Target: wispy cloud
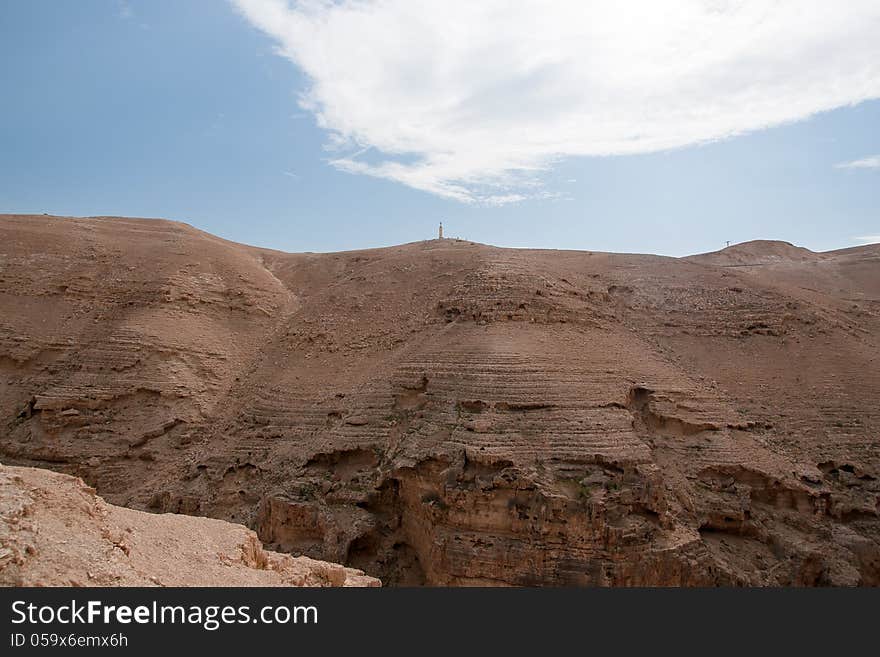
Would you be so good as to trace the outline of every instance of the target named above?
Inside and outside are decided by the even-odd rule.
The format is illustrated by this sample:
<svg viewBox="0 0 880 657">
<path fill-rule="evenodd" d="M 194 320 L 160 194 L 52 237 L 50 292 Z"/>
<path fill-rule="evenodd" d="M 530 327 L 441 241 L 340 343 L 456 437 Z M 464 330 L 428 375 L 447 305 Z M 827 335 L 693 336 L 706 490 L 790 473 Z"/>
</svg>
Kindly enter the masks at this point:
<svg viewBox="0 0 880 657">
<path fill-rule="evenodd" d="M 880 235 L 874 235 L 872 236 L 866 236 L 856 237 L 853 239 L 861 243 L 866 244 L 880 243 Z"/>
<path fill-rule="evenodd" d="M 129 20 L 134 18 L 134 12 L 131 6 L 127 0 L 117 0 L 117 12 L 119 17 L 125 20 Z"/>
<path fill-rule="evenodd" d="M 644 153 L 708 142 L 805 118 L 822 111 L 880 97 L 880 4 L 875 0 L 850 0 L 844 4 L 818 0 L 674 0 L 654 3 L 569 0 L 470 1 L 460 0 L 232 0 L 251 23 L 275 39 L 279 54 L 291 60 L 312 79 L 300 99 L 301 108 L 312 113 L 340 154 L 331 163 L 342 170 L 390 179 L 444 197 L 470 203 L 509 203 L 541 195 L 542 175 L 563 157 Z M 345 154 L 368 147 L 373 149 L 369 158 Z"/>
<path fill-rule="evenodd" d="M 293 172 L 289 171 L 281 171 L 282 175 L 295 179 L 299 179 L 300 177 L 299 175 Z"/>
<path fill-rule="evenodd" d="M 835 168 L 842 169 L 880 168 L 880 155 L 877 155 L 851 161 L 839 163 L 834 165 Z"/>
</svg>

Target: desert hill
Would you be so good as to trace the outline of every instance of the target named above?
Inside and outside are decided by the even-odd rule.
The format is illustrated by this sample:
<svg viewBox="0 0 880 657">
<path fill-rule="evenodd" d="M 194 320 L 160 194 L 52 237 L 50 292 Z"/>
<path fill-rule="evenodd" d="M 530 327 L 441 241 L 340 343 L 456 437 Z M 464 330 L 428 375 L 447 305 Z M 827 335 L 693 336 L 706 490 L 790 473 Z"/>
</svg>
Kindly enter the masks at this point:
<svg viewBox="0 0 880 657">
<path fill-rule="evenodd" d="M 692 258 L 499 248 L 455 240 L 435 240 L 381 249 L 323 254 L 288 254 L 227 242 L 182 224 L 155 220 L 0 215 L 0 460 L 79 475 L 109 501 L 126 507 L 208 516 L 251 526 L 271 549 L 353 565 L 391 584 L 644 585 L 648 584 L 877 585 L 880 577 L 880 250 L 875 245 L 816 255 L 781 243 L 752 243 Z"/>
<path fill-rule="evenodd" d="M 719 251 L 687 257 L 689 261 L 704 264 L 726 266 L 741 266 L 762 265 L 780 263 L 802 263 L 822 259 L 822 255 L 784 241 L 768 240 L 755 240 L 733 245 Z"/>
</svg>

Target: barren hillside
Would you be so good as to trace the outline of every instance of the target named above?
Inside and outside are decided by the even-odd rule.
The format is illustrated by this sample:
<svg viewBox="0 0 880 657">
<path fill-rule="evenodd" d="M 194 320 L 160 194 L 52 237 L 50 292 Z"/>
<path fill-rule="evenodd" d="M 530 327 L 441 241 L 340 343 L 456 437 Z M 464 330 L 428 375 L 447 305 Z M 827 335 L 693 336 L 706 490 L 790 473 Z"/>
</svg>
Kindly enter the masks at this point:
<svg viewBox="0 0 880 657">
<path fill-rule="evenodd" d="M 756 242 L 686 259 L 571 251 L 511 250 L 452 240 L 435 240 L 382 249 L 328 254 L 287 254 L 230 243 L 182 224 L 155 220 L 0 215 L 0 461 L 78 474 L 114 505 L 215 517 L 251 526 L 271 549 L 354 565 L 390 584 L 516 585 L 878 585 L 880 575 L 880 245 L 819 254 L 778 242 Z"/>
</svg>

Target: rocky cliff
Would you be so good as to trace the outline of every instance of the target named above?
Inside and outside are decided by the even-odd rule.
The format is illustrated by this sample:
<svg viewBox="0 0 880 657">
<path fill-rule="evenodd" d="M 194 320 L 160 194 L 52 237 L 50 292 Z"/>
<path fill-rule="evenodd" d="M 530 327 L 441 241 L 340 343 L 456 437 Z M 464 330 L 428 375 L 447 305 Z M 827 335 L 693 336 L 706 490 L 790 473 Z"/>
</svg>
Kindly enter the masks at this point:
<svg viewBox="0 0 880 657">
<path fill-rule="evenodd" d="M 7 437 L 0 442 L 3 461 L 49 468 L 81 476 L 111 502 L 133 508 L 208 516 L 247 525 L 272 549 L 345 563 L 393 584 L 500 585 L 877 585 L 880 575 L 880 246 L 818 254 L 779 243 L 759 243 L 690 259 L 568 251 L 507 250 L 457 240 L 436 240 L 383 249 L 330 254 L 288 254 L 229 243 L 184 225 L 156 220 L 4 216 L 0 220 L 0 415 Z"/>
<path fill-rule="evenodd" d="M 330 563 L 266 551 L 252 530 L 223 521 L 173 514 L 152 514 L 109 505 L 79 479 L 41 469 L 0 465 L 0 586 L 380 586 L 379 581 L 353 569 Z"/>
</svg>

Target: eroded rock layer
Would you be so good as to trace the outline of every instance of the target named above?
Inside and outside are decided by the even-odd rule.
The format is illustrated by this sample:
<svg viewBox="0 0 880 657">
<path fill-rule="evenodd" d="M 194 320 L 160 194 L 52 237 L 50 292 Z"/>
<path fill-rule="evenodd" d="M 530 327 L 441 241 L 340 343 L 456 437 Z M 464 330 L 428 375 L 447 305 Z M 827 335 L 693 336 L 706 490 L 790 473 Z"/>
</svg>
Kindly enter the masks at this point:
<svg viewBox="0 0 880 657">
<path fill-rule="evenodd" d="M 341 565 L 266 551 L 254 532 L 242 526 L 218 520 L 173 514 L 154 514 L 108 505 L 78 478 L 41 469 L 0 465 L 0 586 L 380 586 L 379 580 Z"/>
<path fill-rule="evenodd" d="M 47 467 L 81 476 L 110 501 L 135 508 L 210 516 L 251 526 L 272 549 L 350 564 L 390 584 L 503 585 L 877 585 L 880 572 L 880 246 L 817 254 L 779 242 L 751 243 L 688 259 L 566 251 L 507 250 L 455 240 L 437 240 L 384 249 L 330 254 L 286 254 L 229 243 L 181 224 L 151 220 L 5 216 L 0 221 L 0 407 L 8 438 L 0 443 L 5 461 Z"/>
</svg>

